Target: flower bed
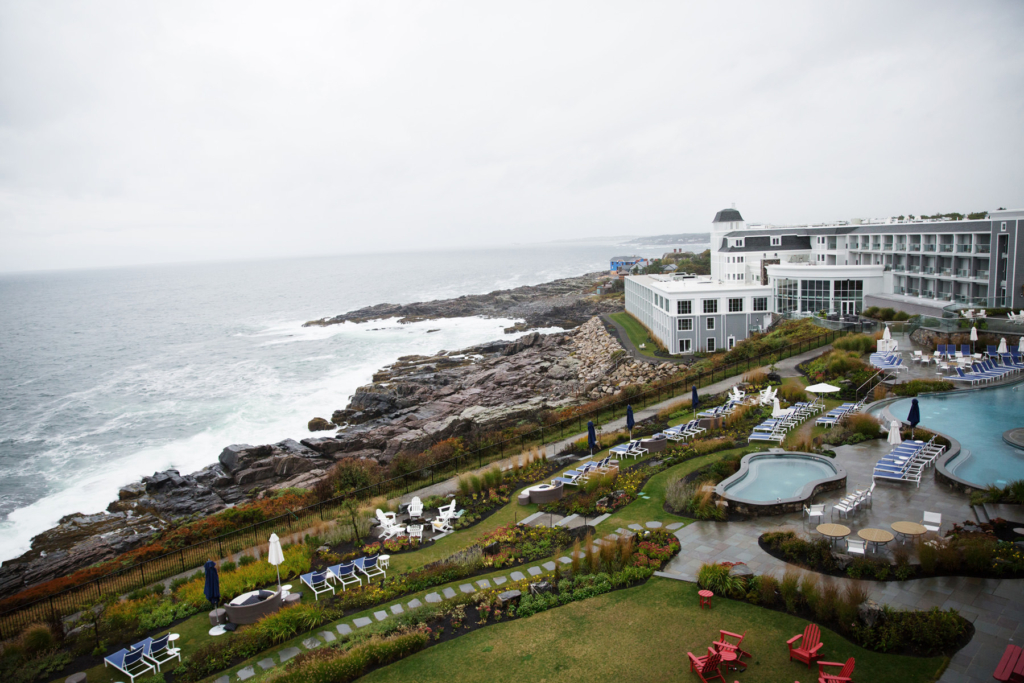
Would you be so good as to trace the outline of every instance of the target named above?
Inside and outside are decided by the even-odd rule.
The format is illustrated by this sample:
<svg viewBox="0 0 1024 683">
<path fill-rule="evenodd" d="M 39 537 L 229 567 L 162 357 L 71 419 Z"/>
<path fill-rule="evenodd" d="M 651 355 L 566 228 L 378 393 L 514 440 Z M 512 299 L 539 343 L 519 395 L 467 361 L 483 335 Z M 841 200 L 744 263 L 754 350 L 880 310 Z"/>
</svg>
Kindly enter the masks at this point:
<svg viewBox="0 0 1024 683">
<path fill-rule="evenodd" d="M 806 574 L 800 579 L 795 572 L 787 572 L 781 580 L 771 575 L 736 576 L 730 572 L 734 563 L 704 564 L 698 573 L 698 584 L 719 596 L 740 600 L 815 621 L 826 626 L 864 648 L 879 652 L 919 656 L 952 655 L 970 641 L 974 627 L 955 610 L 902 611 L 885 606 L 880 607 L 867 599 L 867 589 L 858 582 L 850 583 L 842 590 L 834 580 L 820 581 L 816 574 Z"/>
</svg>

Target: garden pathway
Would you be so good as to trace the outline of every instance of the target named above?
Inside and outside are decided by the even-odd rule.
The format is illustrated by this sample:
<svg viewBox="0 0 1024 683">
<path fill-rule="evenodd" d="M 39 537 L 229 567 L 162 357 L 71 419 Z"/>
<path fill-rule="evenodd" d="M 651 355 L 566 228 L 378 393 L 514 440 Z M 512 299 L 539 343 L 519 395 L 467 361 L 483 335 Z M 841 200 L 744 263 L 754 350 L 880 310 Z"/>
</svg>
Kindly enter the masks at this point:
<svg viewBox="0 0 1024 683">
<path fill-rule="evenodd" d="M 898 582 L 867 581 L 871 600 L 902 609 L 954 608 L 975 625 L 976 633 L 971 642 L 955 655 L 941 679 L 940 683 L 978 683 L 989 680 L 995 665 L 1009 640 L 1019 643 L 1024 639 L 1024 579 L 984 579 L 969 577 L 932 577 Z M 755 573 L 773 572 L 779 577 L 788 567 L 801 575 L 805 572 L 765 553 L 758 545 L 759 535 L 771 531 L 791 530 L 805 537 L 813 536 L 815 523 L 805 522 L 800 514 L 794 514 L 729 523 L 695 522 L 674 532 L 681 544 L 681 551 L 658 575 L 695 583 L 701 564 L 727 561 L 744 563 Z M 881 482 L 876 488 L 871 506 L 856 513 L 850 520 L 836 519 L 854 530 L 869 527 L 888 529 L 890 523 L 902 520 L 920 521 L 923 509 L 943 514 L 943 530 L 948 530 L 953 523 L 973 518 L 966 497 L 937 485 L 930 473 L 925 475 L 919 489 Z M 838 447 L 836 461 L 848 471 L 847 491 L 869 487 L 871 468 L 879 455 L 889 449 L 880 439 L 853 446 Z M 816 495 L 815 502 L 832 504 L 844 495 L 845 490 Z M 845 578 L 835 578 L 841 585 L 850 582 Z"/>
</svg>

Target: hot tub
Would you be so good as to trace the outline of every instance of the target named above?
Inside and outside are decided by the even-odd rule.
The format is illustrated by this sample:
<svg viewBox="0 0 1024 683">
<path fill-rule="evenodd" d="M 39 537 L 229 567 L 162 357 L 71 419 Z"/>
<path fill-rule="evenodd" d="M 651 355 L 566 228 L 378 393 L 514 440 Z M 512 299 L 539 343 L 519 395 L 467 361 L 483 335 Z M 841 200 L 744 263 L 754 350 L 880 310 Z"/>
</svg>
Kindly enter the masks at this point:
<svg viewBox="0 0 1024 683">
<path fill-rule="evenodd" d="M 798 511 L 818 492 L 845 488 L 847 476 L 845 470 L 829 457 L 807 453 L 778 451 L 752 454 L 743 457 L 739 471 L 716 486 L 715 491 L 716 497 L 726 501 L 732 513 L 756 516 L 779 514 Z"/>
<path fill-rule="evenodd" d="M 561 498 L 563 494 L 562 482 L 555 484 L 543 484 L 531 487 L 523 491 L 519 496 L 519 504 L 541 504 L 555 501 Z"/>
</svg>

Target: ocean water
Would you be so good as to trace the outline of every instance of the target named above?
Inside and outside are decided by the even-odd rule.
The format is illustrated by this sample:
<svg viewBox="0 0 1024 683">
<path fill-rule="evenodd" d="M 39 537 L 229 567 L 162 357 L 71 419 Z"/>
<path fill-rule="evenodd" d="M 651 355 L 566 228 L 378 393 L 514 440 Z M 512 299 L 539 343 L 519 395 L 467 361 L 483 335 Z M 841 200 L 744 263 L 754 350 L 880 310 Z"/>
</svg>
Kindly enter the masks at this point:
<svg viewBox="0 0 1024 683">
<path fill-rule="evenodd" d="M 214 462 L 223 447 L 233 443 L 267 443 L 308 436 L 307 420 L 345 406 L 357 387 L 370 382 L 373 372 L 403 355 L 459 348 L 509 336 L 501 331 L 513 321 L 472 318 L 400 325 L 394 320 L 303 329 L 302 322 L 383 302 L 396 303 L 440 299 L 542 282 L 603 269 L 622 246 L 587 243 L 472 251 L 333 256 L 287 260 L 173 265 L 105 270 L 0 275 L 0 561 L 27 551 L 31 538 L 70 513 L 102 511 L 123 485 L 172 466 L 187 474 Z M 653 257 L 665 248 L 629 249 Z"/>
</svg>

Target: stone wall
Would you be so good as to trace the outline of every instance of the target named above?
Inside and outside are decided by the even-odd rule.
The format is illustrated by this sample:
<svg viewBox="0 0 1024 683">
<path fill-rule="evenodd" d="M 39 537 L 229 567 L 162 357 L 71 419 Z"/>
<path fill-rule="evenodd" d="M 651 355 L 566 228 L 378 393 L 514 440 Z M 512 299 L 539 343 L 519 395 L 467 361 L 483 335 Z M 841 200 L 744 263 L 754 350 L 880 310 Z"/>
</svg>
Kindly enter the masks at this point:
<svg viewBox="0 0 1024 683">
<path fill-rule="evenodd" d="M 651 363 L 629 359 L 615 363 L 626 352 L 615 338 L 609 334 L 599 317 L 595 316 L 578 328 L 573 338 L 573 357 L 578 363 L 577 370 L 580 381 L 589 388 L 588 397 L 594 399 L 613 394 L 623 387 L 650 383 L 670 377 L 687 367 L 668 362 Z"/>
</svg>

